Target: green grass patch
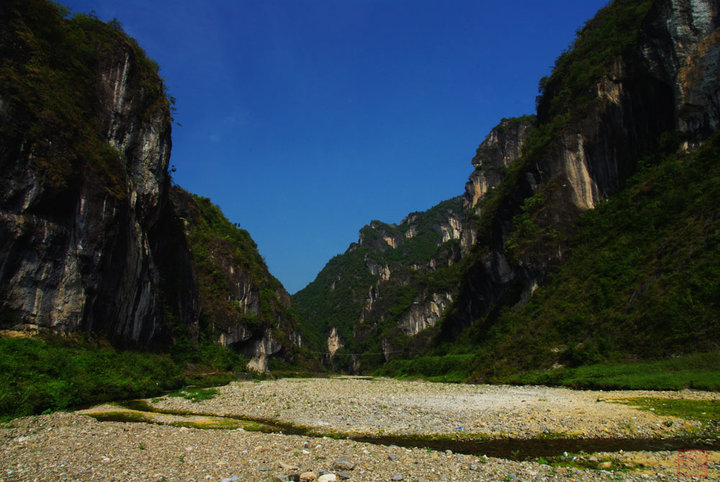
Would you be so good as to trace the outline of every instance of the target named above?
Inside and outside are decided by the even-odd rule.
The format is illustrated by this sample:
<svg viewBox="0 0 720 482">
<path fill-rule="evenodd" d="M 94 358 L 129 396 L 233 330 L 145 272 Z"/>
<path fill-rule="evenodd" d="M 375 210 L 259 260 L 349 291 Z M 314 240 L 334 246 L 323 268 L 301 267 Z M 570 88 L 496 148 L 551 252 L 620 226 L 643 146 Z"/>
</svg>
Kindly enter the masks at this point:
<svg viewBox="0 0 720 482">
<path fill-rule="evenodd" d="M 539 463 L 556 467 L 563 467 L 580 469 L 603 470 L 626 472 L 641 467 L 633 463 L 625 463 L 615 458 L 606 456 L 602 457 L 594 456 L 583 453 L 577 454 L 569 453 L 566 455 L 562 455 L 538 458 L 534 460 Z"/>
<path fill-rule="evenodd" d="M 226 384 L 244 374 L 221 371 L 200 356 L 194 371 L 187 371 L 184 362 L 174 361 L 170 355 L 143 351 L 119 350 L 102 341 L 90 341 L 75 337 L 16 338 L 0 336 L 0 420 L 50 411 L 69 409 L 111 401 L 158 396 L 169 391 L 191 386 L 182 390 L 180 395 L 194 401 L 209 399 L 219 393 L 213 388 L 204 388 Z"/>
<path fill-rule="evenodd" d="M 187 388 L 187 387 L 175 392 L 168 395 L 170 397 L 179 397 L 184 398 L 193 402 L 197 402 L 211 399 L 218 395 L 219 391 L 215 388 Z"/>
<path fill-rule="evenodd" d="M 635 406 L 662 416 L 673 416 L 681 418 L 699 421 L 705 425 L 711 422 L 716 422 L 720 421 L 720 400 L 702 400 L 672 399 L 648 397 L 639 397 L 624 400 L 625 403 Z"/>
<path fill-rule="evenodd" d="M 184 385 L 185 381 L 181 369 L 166 355 L 133 351 L 120 351 L 98 343 L 57 337 L 38 339 L 0 337 L 0 417 L 9 418 L 43 412 L 47 410 L 59 410 L 119 399 L 151 396 Z"/>
<path fill-rule="evenodd" d="M 496 381 L 517 384 L 556 385 L 578 388 L 603 389 L 629 389 L 678 390 L 688 388 L 715 391 L 720 390 L 720 352 L 687 355 L 661 361 L 626 363 L 602 363 L 572 368 L 562 368 L 547 370 L 539 370 L 516 374 L 502 378 Z"/>
</svg>

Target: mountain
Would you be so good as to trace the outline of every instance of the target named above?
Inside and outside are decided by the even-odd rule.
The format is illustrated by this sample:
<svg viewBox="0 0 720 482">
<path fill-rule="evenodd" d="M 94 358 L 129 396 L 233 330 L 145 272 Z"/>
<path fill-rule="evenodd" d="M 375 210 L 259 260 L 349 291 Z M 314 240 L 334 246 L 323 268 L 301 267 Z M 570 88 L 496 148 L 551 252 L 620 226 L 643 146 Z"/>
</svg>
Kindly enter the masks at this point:
<svg viewBox="0 0 720 482">
<path fill-rule="evenodd" d="M 252 358 L 249 367 L 264 371 L 270 354 L 292 357 L 294 348 L 301 343 L 289 305 L 289 297 L 277 280 L 270 275 L 248 233 L 231 225 L 209 200 L 193 196 L 172 185 L 168 170 L 171 148 L 171 104 L 156 65 L 131 38 L 124 34 L 118 22 L 104 23 L 87 14 L 67 18 L 62 8 L 42 0 L 7 0 L 0 9 L 0 166 L 4 174 L 0 182 L 0 329 L 28 329 L 54 333 L 94 333 L 120 343 L 165 349 L 196 345 L 204 339 L 230 347 Z"/>
<path fill-rule="evenodd" d="M 471 353 L 473 377 L 483 381 L 516 370 L 596 362 L 620 356 L 631 359 L 659 357 L 718 348 L 717 270 L 711 267 L 718 259 L 715 221 L 719 216 L 713 183 L 717 161 L 717 129 L 720 122 L 720 33 L 717 1 L 708 0 L 615 0 L 579 29 L 575 43 L 558 58 L 550 76 L 540 80 L 536 116 L 502 120 L 478 148 L 464 198 L 465 213 L 456 220 L 462 231 L 450 268 L 442 274 L 443 288 L 408 294 L 406 301 L 379 316 L 384 324 L 380 360 L 374 347 L 355 344 L 353 349 L 368 349 L 368 363 L 351 365 L 350 369 L 368 370 L 389 359 L 410 359 L 418 355 Z M 449 296 L 440 313 L 417 321 L 418 332 L 403 330 L 401 320 L 410 314 L 417 301 Z M 351 312 L 334 311 L 342 343 L 351 344 L 347 336 L 363 334 L 364 322 L 356 308 Z M 296 297 L 302 322 L 320 313 L 308 311 L 300 292 Z M 332 267 L 337 280 L 347 277 L 335 257 L 320 275 Z M 408 283 L 387 280 L 383 291 L 403 291 Z M 685 256 L 683 263 L 671 258 L 676 249 Z M 362 264 L 354 263 L 354 273 L 362 273 Z M 320 326 L 327 336 L 330 324 Z M 333 300 L 334 306 L 344 306 L 341 300 Z"/>
<path fill-rule="evenodd" d="M 191 194 L 174 185 L 170 193 L 170 202 L 173 207 L 176 221 L 182 224 L 184 237 L 189 248 L 196 287 L 194 298 L 198 302 L 199 314 L 191 328 L 219 343 L 251 358 L 249 368 L 258 371 L 267 371 L 269 356 L 274 355 L 286 360 L 295 360 L 296 350 L 302 346 L 302 338 L 294 315 L 291 311 L 290 296 L 279 281 L 269 271 L 249 233 L 228 221 L 217 206 L 208 199 Z M 182 283 L 182 276 L 175 279 Z"/>
<path fill-rule="evenodd" d="M 326 354 L 326 359 L 333 368 L 357 371 L 362 367 L 377 366 L 397 352 L 405 352 L 410 349 L 409 342 L 419 333 L 436 324 L 444 309 L 452 303 L 457 281 L 451 281 L 453 266 L 459 258 L 463 213 L 462 199 L 458 197 L 441 203 L 425 212 L 411 213 L 397 225 L 374 221 L 360 230 L 358 243 L 352 243 L 345 253 L 334 257 L 308 286 L 293 296 L 293 303 L 298 313 L 306 336 L 316 351 Z"/>
<path fill-rule="evenodd" d="M 535 289 L 546 281 L 547 274 L 566 259 L 570 240 L 576 231 L 579 214 L 596 207 L 622 190 L 649 156 L 658 156 L 677 148 L 689 151 L 701 145 L 718 127 L 718 56 L 720 52 L 717 2 L 659 1 L 642 2 L 616 1 L 600 11 L 579 33 L 573 48 L 559 57 L 551 76 L 541 80 L 541 94 L 538 99 L 537 127 L 523 142 L 520 156 L 511 162 L 506 176 L 491 197 L 478 201 L 482 206 L 473 262 L 464 276 L 462 293 L 454 310 L 446 316 L 440 337 L 441 341 L 454 341 L 465 328 L 475 324 L 475 331 L 487 331 L 496 320 L 499 310 L 527 301 Z"/>
</svg>

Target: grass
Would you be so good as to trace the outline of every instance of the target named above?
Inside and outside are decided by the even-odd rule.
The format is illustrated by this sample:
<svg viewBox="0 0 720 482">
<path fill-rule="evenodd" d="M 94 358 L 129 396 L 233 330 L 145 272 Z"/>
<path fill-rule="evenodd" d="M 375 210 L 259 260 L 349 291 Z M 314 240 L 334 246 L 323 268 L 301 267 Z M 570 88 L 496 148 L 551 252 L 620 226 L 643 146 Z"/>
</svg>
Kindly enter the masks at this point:
<svg viewBox="0 0 720 482">
<path fill-rule="evenodd" d="M 119 351 L 109 346 L 96 342 L 57 337 L 37 339 L 0 337 L 0 417 L 9 418 L 52 410 L 59 410 L 118 399 L 149 396 L 184 385 L 185 380 L 180 367 L 173 363 L 169 356 L 135 351 Z"/>
<path fill-rule="evenodd" d="M 184 398 L 191 401 L 195 403 L 200 401 L 209 400 L 220 394 L 216 388 L 187 388 L 187 387 L 175 392 L 168 395 L 170 397 L 179 397 Z"/>
<path fill-rule="evenodd" d="M 537 458 L 535 462 L 556 467 L 564 467 L 582 469 L 619 471 L 623 472 L 638 468 L 637 464 L 628 463 L 624 463 L 615 458 L 606 456 L 605 457 L 591 456 L 585 453 L 575 454 L 569 453 L 564 455 Z"/>
<path fill-rule="evenodd" d="M 705 425 L 720 422 L 720 401 L 716 400 L 701 400 L 673 399 L 646 397 L 638 397 L 624 400 L 625 403 L 635 406 L 662 416 L 673 416 L 681 418 L 699 421 Z"/>
<path fill-rule="evenodd" d="M 403 379 L 408 378 L 419 378 L 435 382 L 460 383 L 467 381 L 470 376 L 471 362 L 474 356 L 471 354 L 461 354 L 459 355 L 431 356 L 420 357 L 410 360 L 392 360 L 376 371 L 374 375 L 381 376 L 386 376 Z"/>
<path fill-rule="evenodd" d="M 555 385 L 589 389 L 639 389 L 662 390 L 679 390 L 689 388 L 714 391 L 720 390 L 720 353 L 702 353 L 682 356 L 665 360 L 646 362 L 624 363 L 602 363 L 571 368 L 563 368 L 533 371 L 512 375 L 499 380 L 507 383 L 518 384 Z"/>
<path fill-rule="evenodd" d="M 523 372 L 495 378 L 490 381 L 497 383 L 562 386 L 584 389 L 637 389 L 660 390 L 679 390 L 688 388 L 713 391 L 720 391 L 720 353 L 699 353 L 662 360 L 642 362 L 608 362 L 581 366 Z M 458 354 L 439 356 L 425 356 L 410 360 L 393 360 L 376 371 L 374 375 L 391 377 L 400 379 L 417 378 L 438 382 L 462 383 L 472 380 L 472 371 L 477 360 L 474 354 Z"/>
</svg>

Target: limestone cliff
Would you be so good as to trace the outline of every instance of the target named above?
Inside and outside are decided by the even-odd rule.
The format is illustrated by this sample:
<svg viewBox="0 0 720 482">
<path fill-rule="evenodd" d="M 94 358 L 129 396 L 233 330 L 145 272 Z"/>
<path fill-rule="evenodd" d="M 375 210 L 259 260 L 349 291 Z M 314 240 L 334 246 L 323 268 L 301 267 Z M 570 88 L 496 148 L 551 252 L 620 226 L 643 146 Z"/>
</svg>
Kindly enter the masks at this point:
<svg viewBox="0 0 720 482">
<path fill-rule="evenodd" d="M 252 369 L 266 370 L 269 355 L 290 356 L 301 340 L 289 309 L 290 298 L 278 281 L 270 275 L 248 233 L 234 228 L 207 199 L 195 198 L 177 187 L 171 189 L 168 167 L 171 148 L 170 106 L 156 64 L 147 58 L 140 47 L 116 23 L 106 24 L 86 14 L 65 19 L 57 6 L 42 0 L 7 0 L 0 8 L 0 163 L 3 174 L 0 184 L 0 329 L 21 328 L 62 333 L 82 331 L 96 333 L 122 343 L 163 346 L 188 340 L 209 339 L 248 355 Z"/>
<path fill-rule="evenodd" d="M 466 273 L 456 308 L 443 323 L 441 340 L 454 340 L 463 328 L 479 321 L 490 327 L 497 307 L 526 301 L 551 268 L 563 259 L 578 213 L 594 207 L 619 190 L 636 169 L 639 161 L 680 138 L 689 149 L 703 141 L 718 125 L 718 83 L 720 40 L 717 2 L 710 0 L 658 0 L 642 2 L 614 1 L 584 26 L 571 50 L 560 57 L 550 78 L 541 80 L 542 94 L 538 101 L 537 127 L 525 140 L 517 158 L 509 164 L 508 173 L 492 199 L 482 202 L 483 195 L 475 196 L 477 171 L 471 177 L 467 199 L 471 206 L 483 205 L 482 221 L 476 225 L 471 266 Z"/>
<path fill-rule="evenodd" d="M 154 253 L 159 241 L 154 232 L 167 195 L 171 124 L 164 88 L 151 63 L 135 44 L 106 25 L 86 17 L 63 21 L 53 7 L 39 1 L 24 2 L 4 2 L 2 48 L 3 65 L 0 95 L 3 119 L 0 164 L 4 174 L 0 191 L 0 252 L 3 258 L 0 273 L 1 326 L 24 325 L 60 332 L 88 330 L 143 343 L 169 339 L 163 321 L 164 306 L 159 289 L 160 272 Z M 94 41 L 95 50 L 80 50 L 79 40 L 63 37 L 81 30 Z M 40 33 L 58 36 L 54 44 Z"/>
</svg>

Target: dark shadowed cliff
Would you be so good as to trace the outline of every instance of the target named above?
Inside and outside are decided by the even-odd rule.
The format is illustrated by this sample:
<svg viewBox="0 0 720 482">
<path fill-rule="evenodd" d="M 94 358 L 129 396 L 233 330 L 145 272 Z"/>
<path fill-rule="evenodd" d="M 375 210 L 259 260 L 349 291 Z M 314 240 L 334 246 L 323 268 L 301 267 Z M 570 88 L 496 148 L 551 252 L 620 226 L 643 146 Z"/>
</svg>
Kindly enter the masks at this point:
<svg viewBox="0 0 720 482">
<path fill-rule="evenodd" d="M 0 184 L 0 328 L 29 328 L 58 333 L 93 332 L 119 342 L 162 347 L 203 338 L 235 348 L 250 357 L 253 369 L 266 369 L 269 354 L 289 354 L 299 338 L 293 330 L 294 319 L 288 310 L 289 296 L 268 272 L 248 234 L 225 229 L 230 224 L 215 207 L 174 187 L 172 197 L 168 165 L 171 148 L 170 104 L 156 64 L 145 56 L 141 48 L 115 23 L 106 24 L 83 14 L 66 19 L 56 6 L 41 0 L 5 1 L 0 8 L 0 164 L 3 174 Z M 198 254 L 197 227 L 204 226 L 204 254 Z"/>
</svg>

